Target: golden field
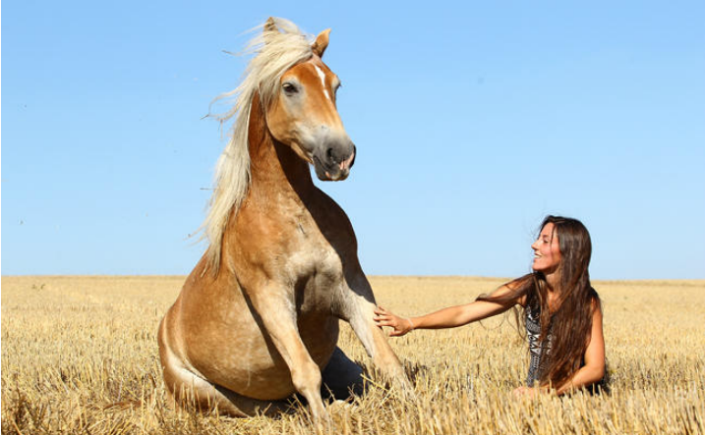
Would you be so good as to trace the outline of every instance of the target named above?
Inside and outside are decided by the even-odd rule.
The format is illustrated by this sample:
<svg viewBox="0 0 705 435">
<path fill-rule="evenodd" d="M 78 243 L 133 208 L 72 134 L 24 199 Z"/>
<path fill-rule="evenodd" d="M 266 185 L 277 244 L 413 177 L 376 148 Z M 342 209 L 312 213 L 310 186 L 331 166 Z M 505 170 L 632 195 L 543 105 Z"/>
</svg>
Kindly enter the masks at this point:
<svg viewBox="0 0 705 435">
<path fill-rule="evenodd" d="M 2 277 L 2 434 L 153 434 L 322 433 L 409 434 L 535 433 L 540 434 L 590 433 L 639 434 L 664 433 L 690 434 L 705 433 L 705 281 L 630 281 L 593 283 L 603 299 L 607 353 L 613 392 L 595 396 L 580 392 L 568 397 L 543 396 L 535 400 L 515 399 L 509 393 L 524 380 L 528 358 L 526 345 L 517 333 L 511 314 L 454 330 L 416 331 L 404 337 L 389 339 L 414 379 L 415 398 L 409 400 L 388 389 L 372 375 L 367 394 L 349 405 L 337 403 L 330 407 L 333 425 L 319 429 L 311 425 L 304 407 L 294 404 L 292 412 L 276 418 L 233 419 L 169 409 L 161 379 L 156 338 L 157 324 L 178 293 L 185 277 L 35 277 Z M 378 303 L 402 315 L 418 314 L 449 305 L 471 301 L 481 293 L 491 292 L 504 280 L 462 277 L 371 277 Z M 340 347 L 372 373 L 370 361 L 346 324 L 341 332 Z"/>
</svg>

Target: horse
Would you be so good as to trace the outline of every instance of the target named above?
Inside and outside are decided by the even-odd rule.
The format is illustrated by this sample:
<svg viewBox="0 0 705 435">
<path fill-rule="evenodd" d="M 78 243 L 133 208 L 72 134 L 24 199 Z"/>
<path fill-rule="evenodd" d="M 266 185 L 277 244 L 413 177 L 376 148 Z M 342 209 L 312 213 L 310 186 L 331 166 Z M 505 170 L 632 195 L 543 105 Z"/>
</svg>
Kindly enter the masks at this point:
<svg viewBox="0 0 705 435">
<path fill-rule="evenodd" d="M 314 421 L 330 420 L 321 395 L 322 386 L 340 391 L 360 384 L 362 370 L 338 348 L 339 320 L 347 321 L 371 358 L 376 371 L 395 385 L 409 386 L 401 363 L 372 317 L 376 304 L 372 288 L 362 269 L 357 254 L 357 241 L 350 220 L 339 205 L 313 184 L 310 164 L 321 181 L 346 180 L 355 161 L 356 148 L 345 130 L 337 110 L 336 92 L 341 81 L 321 59 L 329 43 L 330 28 L 322 32 L 312 41 L 288 20 L 269 18 L 244 51 L 254 54 L 237 89 L 224 95 L 236 99 L 233 108 L 221 117 L 221 122 L 235 116 L 231 137 L 218 161 L 210 209 L 202 227 L 210 245 L 185 282 L 178 297 L 162 319 L 157 335 L 165 389 L 176 404 L 236 417 L 273 414 L 289 406 L 286 399 L 298 393 L 306 400 Z"/>
</svg>

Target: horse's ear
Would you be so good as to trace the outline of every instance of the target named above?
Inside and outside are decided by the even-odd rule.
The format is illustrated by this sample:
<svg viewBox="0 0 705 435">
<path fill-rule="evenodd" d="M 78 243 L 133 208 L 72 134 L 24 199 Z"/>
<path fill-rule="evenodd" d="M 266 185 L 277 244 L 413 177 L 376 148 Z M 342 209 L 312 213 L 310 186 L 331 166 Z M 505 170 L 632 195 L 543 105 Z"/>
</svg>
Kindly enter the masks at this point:
<svg viewBox="0 0 705 435">
<path fill-rule="evenodd" d="M 263 30 L 265 44 L 271 41 L 273 34 L 279 33 L 279 29 L 277 27 L 275 19 L 273 17 L 269 17 L 267 21 L 265 22 Z"/>
<path fill-rule="evenodd" d="M 324 53 L 329 43 L 329 36 L 331 29 L 327 29 L 320 33 L 317 37 L 311 48 L 312 48 L 313 53 L 322 58 Z"/>
<path fill-rule="evenodd" d="M 269 17 L 264 25 L 264 33 L 268 33 L 271 32 L 278 31 L 277 28 L 276 23 L 273 17 Z"/>
</svg>

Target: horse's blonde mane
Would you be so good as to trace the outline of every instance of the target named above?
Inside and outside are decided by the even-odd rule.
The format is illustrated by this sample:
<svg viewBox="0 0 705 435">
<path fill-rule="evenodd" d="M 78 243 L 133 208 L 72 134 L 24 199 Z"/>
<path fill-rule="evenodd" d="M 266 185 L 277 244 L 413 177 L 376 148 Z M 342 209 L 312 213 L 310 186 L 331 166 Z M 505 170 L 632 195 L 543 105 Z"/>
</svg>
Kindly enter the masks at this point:
<svg viewBox="0 0 705 435">
<path fill-rule="evenodd" d="M 217 97 L 216 101 L 225 98 L 232 98 L 236 102 L 230 111 L 216 117 L 222 124 L 235 117 L 229 141 L 217 163 L 214 180 L 214 189 L 210 202 L 209 212 L 202 226 L 203 236 L 209 240 L 209 246 L 206 254 L 209 266 L 217 272 L 220 261 L 223 235 L 231 215 L 235 215 L 248 191 L 250 179 L 250 159 L 248 147 L 248 128 L 253 97 L 258 93 L 263 107 L 267 108 L 278 94 L 280 77 L 291 67 L 310 58 L 313 54 L 308 36 L 304 34 L 290 21 L 279 18 L 270 18 L 265 24 L 256 28 L 257 36 L 250 40 L 242 54 L 251 54 L 255 55 L 245 70 L 241 84 L 234 90 Z"/>
</svg>

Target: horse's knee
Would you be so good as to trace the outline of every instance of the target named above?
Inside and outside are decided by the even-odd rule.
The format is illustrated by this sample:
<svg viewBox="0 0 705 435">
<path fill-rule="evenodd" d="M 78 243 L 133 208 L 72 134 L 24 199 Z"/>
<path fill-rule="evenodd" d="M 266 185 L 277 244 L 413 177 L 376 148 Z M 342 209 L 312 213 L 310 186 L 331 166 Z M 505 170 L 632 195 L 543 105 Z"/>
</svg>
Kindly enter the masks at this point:
<svg viewBox="0 0 705 435">
<path fill-rule="evenodd" d="M 310 390 L 315 391 L 320 390 L 322 383 L 322 377 L 320 368 L 315 363 L 308 361 L 297 366 L 291 368 L 291 372 L 292 382 L 297 391 L 303 394 Z"/>
</svg>

